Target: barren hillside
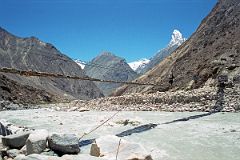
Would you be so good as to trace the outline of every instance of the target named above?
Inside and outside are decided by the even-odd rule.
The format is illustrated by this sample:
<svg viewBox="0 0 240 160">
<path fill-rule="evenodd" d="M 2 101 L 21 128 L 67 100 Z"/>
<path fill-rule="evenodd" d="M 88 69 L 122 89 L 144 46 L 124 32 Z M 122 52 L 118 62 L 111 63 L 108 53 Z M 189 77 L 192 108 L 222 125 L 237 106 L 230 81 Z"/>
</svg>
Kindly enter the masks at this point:
<svg viewBox="0 0 240 160">
<path fill-rule="evenodd" d="M 191 88 L 197 88 L 203 86 L 208 80 L 215 79 L 218 75 L 227 74 L 230 80 L 232 80 L 234 76 L 238 76 L 240 73 L 240 6 L 240 0 L 219 0 L 219 1 L 207 17 L 202 22 L 194 34 L 174 52 L 154 68 L 134 81 L 143 82 L 150 82 L 160 85 L 156 87 L 148 86 L 132 86 L 126 85 L 118 89 L 113 95 L 119 95 L 138 92 L 147 93 L 151 92 L 171 90 Z M 173 72 L 174 80 L 172 87 L 169 83 L 169 78 Z"/>
</svg>

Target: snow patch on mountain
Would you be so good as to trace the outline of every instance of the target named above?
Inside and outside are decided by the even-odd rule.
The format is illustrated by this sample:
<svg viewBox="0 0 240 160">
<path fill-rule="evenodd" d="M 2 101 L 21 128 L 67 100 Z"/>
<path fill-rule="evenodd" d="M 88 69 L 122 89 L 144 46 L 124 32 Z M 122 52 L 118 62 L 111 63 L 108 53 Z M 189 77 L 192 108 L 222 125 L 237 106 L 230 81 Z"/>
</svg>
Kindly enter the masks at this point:
<svg viewBox="0 0 240 160">
<path fill-rule="evenodd" d="M 73 60 L 82 68 L 80 69 L 84 69 L 84 68 L 86 64 L 86 63 L 78 59 L 75 59 L 77 60 Z"/>
<path fill-rule="evenodd" d="M 140 69 L 145 67 L 150 61 L 149 59 L 143 58 L 144 59 L 140 59 L 140 60 L 128 63 L 131 68 L 135 71 L 139 70 Z"/>
</svg>

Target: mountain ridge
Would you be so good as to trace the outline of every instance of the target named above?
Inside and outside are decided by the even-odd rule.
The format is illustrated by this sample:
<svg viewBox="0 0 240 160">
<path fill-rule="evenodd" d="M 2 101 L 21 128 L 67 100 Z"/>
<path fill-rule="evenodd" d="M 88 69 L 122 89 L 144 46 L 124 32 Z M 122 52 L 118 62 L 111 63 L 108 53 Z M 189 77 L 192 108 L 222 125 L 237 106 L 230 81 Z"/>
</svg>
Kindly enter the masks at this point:
<svg viewBox="0 0 240 160">
<path fill-rule="evenodd" d="M 86 76 L 80 67 L 71 59 L 65 55 L 60 52 L 56 47 L 49 43 L 46 43 L 41 41 L 35 37 L 23 38 L 18 37 L 10 33 L 4 29 L 0 28 L 0 67 L 16 68 L 22 70 L 31 70 L 35 71 L 55 73 L 74 76 Z M 19 83 L 23 85 L 28 85 L 42 90 L 46 90 L 51 93 L 56 95 L 60 95 L 64 98 L 74 99 L 77 98 L 84 99 L 88 99 L 95 98 L 103 96 L 99 89 L 92 82 L 88 82 L 72 80 L 51 78 L 51 79 L 43 77 L 26 77 L 9 74 L 3 74 L 10 79 Z"/>
<path fill-rule="evenodd" d="M 123 81 L 130 81 L 136 78 L 137 77 L 137 73 L 135 73 L 127 63 L 126 60 L 113 54 L 109 52 L 103 52 L 96 57 L 87 64 L 84 68 L 85 73 L 90 77 L 104 80 Z M 113 90 L 120 86 L 120 84 L 108 83 L 102 83 L 96 82 L 95 84 L 99 87 L 106 96 L 110 94 Z"/>
<path fill-rule="evenodd" d="M 186 41 L 186 38 L 184 38 L 180 31 L 176 29 L 174 29 L 172 35 L 171 34 L 171 39 L 165 48 L 161 49 L 151 58 L 150 59 L 149 63 L 147 64 L 143 67 L 137 70 L 138 73 L 143 74 L 150 70 L 163 60 L 163 59 L 169 55 L 174 51 L 183 43 Z"/>
</svg>

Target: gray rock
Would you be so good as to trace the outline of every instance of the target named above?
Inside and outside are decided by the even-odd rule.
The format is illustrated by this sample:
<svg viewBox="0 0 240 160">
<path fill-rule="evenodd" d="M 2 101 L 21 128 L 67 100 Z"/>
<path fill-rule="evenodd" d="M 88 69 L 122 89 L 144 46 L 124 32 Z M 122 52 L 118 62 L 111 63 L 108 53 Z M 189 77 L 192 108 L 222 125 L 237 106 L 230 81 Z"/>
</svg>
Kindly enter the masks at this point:
<svg viewBox="0 0 240 160">
<path fill-rule="evenodd" d="M 36 130 L 31 134 L 30 135 L 27 141 L 26 142 L 27 155 L 35 153 L 40 153 L 45 149 L 46 149 L 47 144 L 48 132 L 47 130 Z"/>
<path fill-rule="evenodd" d="M 25 145 L 26 141 L 29 136 L 30 132 L 23 132 L 25 133 L 13 134 L 15 135 L 10 135 L 3 137 L 2 136 L 2 141 L 3 145 L 7 146 L 13 149 L 19 149 Z"/>
<path fill-rule="evenodd" d="M 78 138 L 73 134 L 62 134 L 64 135 L 53 134 L 52 136 L 48 138 L 48 140 L 49 148 L 58 153 L 63 154 L 76 154 L 80 152 L 80 150 L 78 142 Z"/>
<path fill-rule="evenodd" d="M 21 152 L 20 150 L 16 149 L 11 149 L 7 151 L 7 156 L 11 158 L 14 158 L 18 156 Z"/>
</svg>

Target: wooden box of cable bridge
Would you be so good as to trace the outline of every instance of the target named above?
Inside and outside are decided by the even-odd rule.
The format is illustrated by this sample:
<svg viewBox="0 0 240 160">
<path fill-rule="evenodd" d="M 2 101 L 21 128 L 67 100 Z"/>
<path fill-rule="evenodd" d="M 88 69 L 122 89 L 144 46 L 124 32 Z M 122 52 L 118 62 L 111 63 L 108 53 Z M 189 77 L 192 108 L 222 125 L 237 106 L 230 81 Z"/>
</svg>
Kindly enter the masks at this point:
<svg viewBox="0 0 240 160">
<path fill-rule="evenodd" d="M 224 83 L 228 82 L 228 75 L 222 75 L 218 76 L 218 83 Z"/>
</svg>

